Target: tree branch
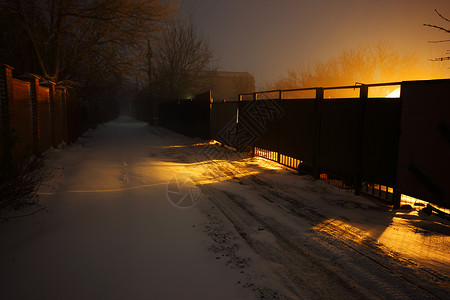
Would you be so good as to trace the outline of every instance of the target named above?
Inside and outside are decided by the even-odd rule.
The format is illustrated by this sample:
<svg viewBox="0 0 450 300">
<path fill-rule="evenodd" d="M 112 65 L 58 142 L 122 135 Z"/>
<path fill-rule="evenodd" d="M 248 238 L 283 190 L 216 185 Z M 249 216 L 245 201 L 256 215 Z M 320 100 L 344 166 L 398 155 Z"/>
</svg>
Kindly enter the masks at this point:
<svg viewBox="0 0 450 300">
<path fill-rule="evenodd" d="M 439 30 L 443 31 L 447 33 L 450 33 L 450 30 L 443 27 L 430 24 L 422 24 L 425 26 L 435 28 Z"/>
<path fill-rule="evenodd" d="M 435 11 L 439 16 L 440 17 L 444 20 L 448 22 L 450 22 L 450 20 L 446 18 L 441 14 L 439 13 L 437 9 L 435 9 Z"/>
<path fill-rule="evenodd" d="M 430 43 L 439 43 L 450 42 L 450 38 L 449 40 L 445 40 L 431 41 L 427 41 Z"/>
</svg>

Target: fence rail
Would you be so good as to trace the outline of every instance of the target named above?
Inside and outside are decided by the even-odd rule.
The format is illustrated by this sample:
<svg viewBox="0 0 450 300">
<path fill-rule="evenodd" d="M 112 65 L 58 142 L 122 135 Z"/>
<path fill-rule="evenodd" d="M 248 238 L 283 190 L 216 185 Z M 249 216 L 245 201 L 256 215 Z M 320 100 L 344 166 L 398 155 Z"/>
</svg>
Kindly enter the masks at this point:
<svg viewBox="0 0 450 300">
<path fill-rule="evenodd" d="M 252 100 L 258 100 L 258 95 L 266 94 L 269 93 L 271 94 L 276 93 L 280 96 L 276 99 L 284 99 L 283 96 L 285 93 L 303 91 L 315 91 L 326 90 L 354 89 L 359 89 L 362 87 L 368 87 L 366 88 L 377 87 L 400 86 L 403 82 L 391 82 L 387 83 L 364 84 L 358 83 L 354 85 L 343 86 L 327 87 L 317 87 L 305 88 L 283 89 L 279 89 L 267 90 L 256 92 L 239 94 L 239 99 L 242 100 L 246 96 L 252 96 Z"/>
</svg>

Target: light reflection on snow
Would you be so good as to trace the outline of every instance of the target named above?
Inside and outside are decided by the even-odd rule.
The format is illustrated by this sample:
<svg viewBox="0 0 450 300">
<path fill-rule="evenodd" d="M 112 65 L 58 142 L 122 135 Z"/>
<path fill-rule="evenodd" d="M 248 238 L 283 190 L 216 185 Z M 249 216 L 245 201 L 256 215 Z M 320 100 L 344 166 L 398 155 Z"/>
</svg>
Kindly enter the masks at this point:
<svg viewBox="0 0 450 300">
<path fill-rule="evenodd" d="M 413 259 L 418 262 L 422 262 L 444 268 L 450 271 L 450 237 L 448 233 L 450 230 L 450 226 L 442 222 L 436 218 L 425 219 L 416 211 L 411 212 L 397 212 L 389 225 L 377 239 L 371 232 L 362 230 L 361 228 L 340 220 L 331 218 L 313 227 L 313 230 L 322 231 L 326 232 L 339 239 L 355 242 L 360 244 L 367 239 L 372 239 L 378 243 L 381 248 L 386 247 L 386 253 L 392 251 L 398 254 L 405 259 Z"/>
<path fill-rule="evenodd" d="M 313 230 L 322 231 L 329 233 L 336 237 L 340 238 L 344 238 L 344 234 L 346 239 L 350 239 L 355 242 L 361 243 L 361 242 L 369 237 L 369 235 L 358 228 L 342 221 L 337 219 L 330 218 L 316 225 L 312 228 Z"/>
<path fill-rule="evenodd" d="M 247 173 L 243 173 L 232 175 L 230 175 L 216 176 L 208 178 L 203 178 L 194 181 L 196 184 L 203 185 L 221 182 L 222 181 L 224 181 L 236 178 L 245 177 L 258 174 L 260 172 L 245 172 Z"/>
<path fill-rule="evenodd" d="M 162 182 L 158 183 L 142 185 L 113 189 L 91 189 L 77 190 L 73 190 L 54 192 L 40 192 L 36 194 L 41 195 L 54 195 L 60 194 L 81 193 L 101 193 L 114 192 L 118 192 L 136 189 L 140 189 L 157 186 L 160 185 L 164 185 L 168 183 L 166 182 Z"/>
<path fill-rule="evenodd" d="M 205 142 L 192 144 L 180 145 L 160 146 L 162 147 L 159 148 L 183 148 L 188 147 L 203 146 L 216 144 L 218 142 L 212 141 L 210 142 Z"/>
<path fill-rule="evenodd" d="M 284 168 L 279 164 L 272 162 L 264 158 L 260 157 L 255 157 L 254 159 L 258 164 L 258 166 L 264 169 L 276 170 L 280 170 Z"/>
<path fill-rule="evenodd" d="M 418 216 L 416 211 L 412 213 L 397 213 L 390 225 L 379 238 L 380 242 L 395 251 L 418 260 L 426 261 L 429 263 L 441 264 L 450 269 L 450 237 L 448 234 L 449 226 L 442 223 L 438 220 L 431 221 L 421 220 L 422 217 Z M 440 234 L 428 230 L 443 228 L 445 231 Z M 422 229 L 412 224 L 418 224 L 422 223 Z"/>
</svg>

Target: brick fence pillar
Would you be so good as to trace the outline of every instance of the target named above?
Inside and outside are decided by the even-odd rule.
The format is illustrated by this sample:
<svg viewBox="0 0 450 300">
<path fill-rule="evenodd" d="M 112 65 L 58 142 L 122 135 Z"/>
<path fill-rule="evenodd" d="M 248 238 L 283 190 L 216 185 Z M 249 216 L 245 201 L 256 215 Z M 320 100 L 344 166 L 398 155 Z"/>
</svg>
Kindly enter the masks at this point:
<svg viewBox="0 0 450 300">
<path fill-rule="evenodd" d="M 12 101 L 13 97 L 13 91 L 12 72 L 13 68 L 7 65 L 2 65 L 4 66 L 0 66 L 0 110 L 1 132 L 1 158 L 4 170 L 8 170 L 11 165 L 12 161 L 12 155 L 11 151 L 12 147 L 12 142 L 10 120 L 10 113 L 9 109 L 10 105 L 10 101 Z"/>
</svg>

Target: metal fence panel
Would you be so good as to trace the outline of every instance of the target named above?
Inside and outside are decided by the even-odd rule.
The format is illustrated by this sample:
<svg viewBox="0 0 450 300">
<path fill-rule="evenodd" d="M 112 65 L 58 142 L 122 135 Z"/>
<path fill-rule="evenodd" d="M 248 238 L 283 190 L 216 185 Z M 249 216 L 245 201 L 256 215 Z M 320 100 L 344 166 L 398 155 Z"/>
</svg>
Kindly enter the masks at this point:
<svg viewBox="0 0 450 300">
<path fill-rule="evenodd" d="M 398 140 L 400 117 L 400 99 L 371 99 L 367 101 L 365 110 L 362 145 L 362 174 L 363 180 L 375 183 L 386 185 L 393 187 L 395 183 L 396 164 L 398 147 Z"/>
<path fill-rule="evenodd" d="M 356 174 L 357 160 L 358 118 L 359 108 L 358 103 L 358 99 L 334 99 L 330 100 L 324 100 L 321 104 L 320 146 L 319 155 L 319 170 L 335 175 L 352 177 Z"/>
<path fill-rule="evenodd" d="M 299 159 L 311 165 L 313 164 L 314 138 L 314 104 L 315 100 L 311 99 L 304 99 L 300 100 L 283 100 L 279 102 L 284 112 L 283 116 L 279 121 L 279 152 L 287 156 Z"/>
<path fill-rule="evenodd" d="M 450 208 L 450 183 L 448 174 L 450 167 L 450 79 L 441 80 L 408 82 L 402 83 L 401 91 L 402 107 L 401 130 L 397 171 L 397 182 L 398 188 L 401 193 Z"/>
<path fill-rule="evenodd" d="M 238 106 L 238 102 L 213 102 L 211 107 L 210 118 L 211 138 L 232 147 L 234 146 L 236 135 L 236 119 Z"/>
<path fill-rule="evenodd" d="M 283 116 L 284 112 L 278 99 L 274 100 L 266 99 L 267 100 L 250 101 L 240 102 L 239 110 L 238 133 L 238 141 L 240 148 L 245 149 L 254 146 L 268 150 L 274 151 L 278 151 L 279 131 L 279 119 Z"/>
</svg>

